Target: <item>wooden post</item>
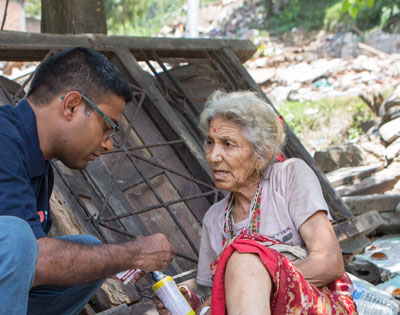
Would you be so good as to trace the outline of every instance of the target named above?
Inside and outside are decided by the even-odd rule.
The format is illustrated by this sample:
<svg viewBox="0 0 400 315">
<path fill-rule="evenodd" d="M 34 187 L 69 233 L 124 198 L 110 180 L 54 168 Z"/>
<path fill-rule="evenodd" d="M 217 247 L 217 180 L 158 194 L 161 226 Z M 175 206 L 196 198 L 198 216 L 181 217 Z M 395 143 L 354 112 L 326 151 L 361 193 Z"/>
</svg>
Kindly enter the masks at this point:
<svg viewBox="0 0 400 315">
<path fill-rule="evenodd" d="M 43 33 L 71 34 L 90 33 L 98 33 L 107 34 L 105 7 L 105 0 L 42 0 L 42 8 L 41 31 Z"/>
</svg>

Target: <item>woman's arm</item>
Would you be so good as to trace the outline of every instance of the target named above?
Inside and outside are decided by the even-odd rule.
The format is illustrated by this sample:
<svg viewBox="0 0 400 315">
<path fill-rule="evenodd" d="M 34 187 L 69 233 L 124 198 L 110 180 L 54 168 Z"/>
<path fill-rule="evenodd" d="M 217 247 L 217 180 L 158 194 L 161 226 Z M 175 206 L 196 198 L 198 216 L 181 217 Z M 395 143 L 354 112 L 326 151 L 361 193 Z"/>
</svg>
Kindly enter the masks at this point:
<svg viewBox="0 0 400 315">
<path fill-rule="evenodd" d="M 331 282 L 340 277 L 344 274 L 344 265 L 340 247 L 336 237 L 336 235 L 330 222 L 328 219 L 325 211 L 317 211 L 303 223 L 299 230 L 300 235 L 305 243 L 309 253 L 308 257 L 295 263 L 296 268 L 300 271 L 307 281 L 316 286 L 319 287 L 323 286 Z"/>
</svg>

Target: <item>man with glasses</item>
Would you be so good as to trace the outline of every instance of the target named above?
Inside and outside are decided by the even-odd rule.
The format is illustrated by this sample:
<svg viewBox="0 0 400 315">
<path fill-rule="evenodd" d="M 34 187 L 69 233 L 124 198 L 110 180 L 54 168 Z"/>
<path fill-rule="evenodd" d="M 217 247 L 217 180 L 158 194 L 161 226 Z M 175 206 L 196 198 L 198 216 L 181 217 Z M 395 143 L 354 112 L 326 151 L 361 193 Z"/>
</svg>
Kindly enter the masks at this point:
<svg viewBox="0 0 400 315">
<path fill-rule="evenodd" d="M 15 107 L 0 106 L 0 295 L 2 299 L 0 306 L 0 314 L 78 314 L 102 284 L 104 279 L 126 269 L 137 268 L 147 271 L 165 269 L 176 251 L 163 234 L 155 234 L 122 244 L 102 244 L 94 237 L 87 235 L 76 235 L 53 238 L 46 236 L 51 226 L 51 216 L 49 200 L 53 187 L 53 172 L 49 160 L 57 158 L 70 168 L 82 169 L 102 153 L 112 149 L 112 137 L 119 129 L 117 123 L 127 102 L 131 101 L 132 95 L 129 85 L 114 65 L 101 55 L 90 49 L 78 47 L 65 50 L 46 59 L 39 67 L 32 81 L 26 99 L 22 99 Z"/>
</svg>

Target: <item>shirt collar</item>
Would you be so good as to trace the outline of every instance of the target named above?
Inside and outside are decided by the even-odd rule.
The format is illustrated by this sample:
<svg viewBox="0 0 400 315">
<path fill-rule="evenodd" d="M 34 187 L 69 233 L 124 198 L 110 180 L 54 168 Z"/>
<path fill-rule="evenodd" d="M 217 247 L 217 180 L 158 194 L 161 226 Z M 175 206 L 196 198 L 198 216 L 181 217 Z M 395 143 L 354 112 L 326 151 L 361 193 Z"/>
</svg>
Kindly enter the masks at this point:
<svg viewBox="0 0 400 315">
<path fill-rule="evenodd" d="M 35 115 L 30 105 L 24 97 L 15 107 L 20 121 L 20 126 L 26 140 L 27 150 L 29 154 L 29 161 L 28 161 L 30 169 L 31 177 L 35 177 L 40 176 L 44 174 L 46 169 L 46 161 L 40 147 L 36 122 Z"/>
</svg>

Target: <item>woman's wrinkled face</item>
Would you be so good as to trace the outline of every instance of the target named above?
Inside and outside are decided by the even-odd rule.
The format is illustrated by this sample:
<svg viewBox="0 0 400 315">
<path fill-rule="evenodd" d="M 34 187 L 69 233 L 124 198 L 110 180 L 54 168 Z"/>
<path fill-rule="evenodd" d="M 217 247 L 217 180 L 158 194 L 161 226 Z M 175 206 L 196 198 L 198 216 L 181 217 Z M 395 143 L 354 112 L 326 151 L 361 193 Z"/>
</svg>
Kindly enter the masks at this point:
<svg viewBox="0 0 400 315">
<path fill-rule="evenodd" d="M 257 161 L 250 143 L 242 134 L 241 130 L 241 126 L 229 120 L 219 117 L 215 117 L 210 123 L 206 138 L 206 158 L 215 184 L 218 189 L 236 192 L 248 189 L 249 185 L 257 184 L 259 177 L 255 170 L 257 165 Z"/>
</svg>

